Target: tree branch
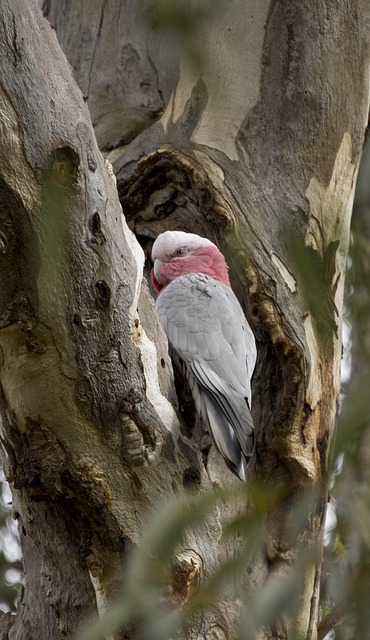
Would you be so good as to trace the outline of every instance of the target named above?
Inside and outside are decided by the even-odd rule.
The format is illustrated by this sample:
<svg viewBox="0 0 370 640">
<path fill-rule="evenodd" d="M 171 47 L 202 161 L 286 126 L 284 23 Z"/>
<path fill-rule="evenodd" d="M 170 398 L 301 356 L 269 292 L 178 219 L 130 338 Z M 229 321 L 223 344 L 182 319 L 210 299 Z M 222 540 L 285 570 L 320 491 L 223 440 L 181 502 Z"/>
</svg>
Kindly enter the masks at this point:
<svg viewBox="0 0 370 640">
<path fill-rule="evenodd" d="M 328 633 L 333 630 L 339 621 L 344 618 L 351 604 L 348 600 L 344 600 L 336 605 L 320 622 L 318 626 L 318 633 L 317 640 L 324 640 Z"/>
</svg>

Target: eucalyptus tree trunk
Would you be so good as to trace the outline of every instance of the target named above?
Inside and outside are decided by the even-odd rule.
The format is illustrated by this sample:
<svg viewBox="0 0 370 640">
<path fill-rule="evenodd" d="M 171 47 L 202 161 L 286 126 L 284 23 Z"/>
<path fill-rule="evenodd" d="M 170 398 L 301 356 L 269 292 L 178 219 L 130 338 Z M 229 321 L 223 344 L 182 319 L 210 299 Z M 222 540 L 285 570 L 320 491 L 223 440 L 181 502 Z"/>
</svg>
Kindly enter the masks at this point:
<svg viewBox="0 0 370 640">
<path fill-rule="evenodd" d="M 339 395 L 343 290 L 353 192 L 369 109 L 369 12 L 366 0 L 331 5 L 304 1 L 237 0 L 213 4 L 192 23 L 151 12 L 133 0 L 56 1 L 40 2 L 72 67 L 81 92 L 77 88 L 53 32 L 33 1 L 1 0 L 0 25 L 1 172 L 0 179 L 0 367 L 3 452 L 21 538 L 26 577 L 24 593 L 12 625 L 0 637 L 54 640 L 73 637 L 80 624 L 117 594 L 127 553 L 141 541 L 148 517 L 170 495 L 191 488 L 201 491 L 211 484 L 193 440 L 181 434 L 172 375 L 165 342 L 145 279 L 141 281 L 145 257 L 129 226 L 147 251 L 159 231 L 178 228 L 206 235 L 218 243 L 229 261 L 231 280 L 258 340 L 258 359 L 253 388 L 257 443 L 249 475 L 283 488 L 285 497 L 268 512 L 266 550 L 255 559 L 247 587 L 251 593 L 273 578 L 292 574 L 301 551 L 322 538 L 330 447 L 334 434 Z M 316 638 L 321 559 L 316 555 L 305 567 L 294 617 L 286 610 L 271 627 L 261 628 L 258 638 Z M 177 571 L 184 576 L 177 602 L 187 601 L 189 585 L 205 569 L 211 573 L 223 551 L 217 512 L 188 541 L 186 558 L 179 557 Z M 227 637 L 235 632 L 236 612 L 232 596 L 209 610 L 188 637 Z M 294 539 L 288 530 L 293 510 L 303 491 L 313 489 L 320 496 Z M 211 481 L 222 483 L 224 473 L 216 455 L 208 467 Z M 110 165 L 100 154 L 90 122 L 90 112 L 99 145 L 113 166 L 120 197 Z M 176 24 L 192 25 L 189 30 L 170 31 Z M 184 38 L 183 47 L 175 47 L 175 39 Z"/>
</svg>

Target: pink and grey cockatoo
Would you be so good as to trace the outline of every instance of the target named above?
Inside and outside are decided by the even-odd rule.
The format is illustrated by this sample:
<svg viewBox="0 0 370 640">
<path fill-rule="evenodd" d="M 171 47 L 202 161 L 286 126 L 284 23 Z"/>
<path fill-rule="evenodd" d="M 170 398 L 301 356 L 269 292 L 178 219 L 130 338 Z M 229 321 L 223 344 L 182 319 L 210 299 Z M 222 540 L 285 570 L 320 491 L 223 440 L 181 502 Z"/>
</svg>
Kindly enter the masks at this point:
<svg viewBox="0 0 370 640">
<path fill-rule="evenodd" d="M 180 231 L 167 231 L 158 236 L 152 247 L 152 257 L 154 264 L 151 274 L 153 284 L 159 293 L 156 302 L 160 320 L 177 361 L 181 367 L 190 389 L 196 410 L 212 437 L 214 444 L 225 460 L 229 468 L 241 479 L 245 479 L 243 456 L 248 460 L 252 454 L 254 441 L 254 427 L 250 411 L 251 405 L 251 381 L 256 359 L 256 347 L 253 334 L 237 299 L 230 286 L 227 266 L 223 255 L 211 241 L 197 235 Z"/>
</svg>

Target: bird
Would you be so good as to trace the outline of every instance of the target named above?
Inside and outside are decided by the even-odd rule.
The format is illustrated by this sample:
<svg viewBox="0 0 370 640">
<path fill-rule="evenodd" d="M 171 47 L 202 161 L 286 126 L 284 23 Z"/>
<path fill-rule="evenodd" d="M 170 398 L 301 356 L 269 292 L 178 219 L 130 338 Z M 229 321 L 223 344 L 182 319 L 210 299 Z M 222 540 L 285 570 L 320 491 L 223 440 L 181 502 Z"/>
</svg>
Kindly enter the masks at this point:
<svg viewBox="0 0 370 640">
<path fill-rule="evenodd" d="M 167 230 L 158 236 L 152 247 L 152 259 L 151 280 L 157 292 L 156 306 L 161 324 L 167 337 L 173 359 L 180 367 L 189 387 L 197 413 L 216 448 L 223 457 L 227 465 L 240 480 L 245 480 L 244 459 L 248 462 L 252 454 L 254 445 L 254 427 L 251 412 L 251 381 L 257 354 L 255 338 L 237 298 L 231 288 L 227 264 L 223 255 L 212 241 L 196 234 L 177 230 L 173 231 Z"/>
</svg>

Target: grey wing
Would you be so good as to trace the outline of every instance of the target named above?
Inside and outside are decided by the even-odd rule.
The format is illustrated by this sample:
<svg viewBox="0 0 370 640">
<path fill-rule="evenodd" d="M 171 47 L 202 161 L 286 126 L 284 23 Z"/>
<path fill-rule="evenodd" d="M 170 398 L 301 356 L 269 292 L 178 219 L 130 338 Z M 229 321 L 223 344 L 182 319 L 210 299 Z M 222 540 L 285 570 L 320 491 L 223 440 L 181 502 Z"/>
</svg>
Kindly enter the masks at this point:
<svg viewBox="0 0 370 640">
<path fill-rule="evenodd" d="M 203 389 L 189 370 L 185 370 L 185 374 L 191 391 L 196 409 L 211 433 L 216 447 L 223 457 L 231 470 L 238 475 L 241 480 L 245 480 L 245 475 L 240 444 L 235 432 L 226 418 L 220 411 L 212 395 Z"/>
<path fill-rule="evenodd" d="M 188 369 L 188 378 L 192 375 L 198 386 L 198 393 L 202 396 L 202 388 L 207 391 L 199 400 L 197 410 L 204 416 L 208 404 L 208 415 L 215 416 L 218 412 L 221 434 L 218 438 L 216 425 L 210 425 L 212 434 L 221 453 L 225 455 L 224 449 L 242 449 L 245 456 L 250 456 L 253 448 L 253 424 L 250 412 L 251 396 L 250 380 L 254 369 L 256 350 L 254 338 L 237 299 L 230 288 L 217 281 L 202 274 L 188 274 L 173 281 L 158 297 L 157 305 L 161 321 L 170 343 Z M 222 442 L 222 437 L 227 438 L 228 444 Z M 239 467 L 239 462 L 235 459 L 235 464 Z"/>
</svg>

